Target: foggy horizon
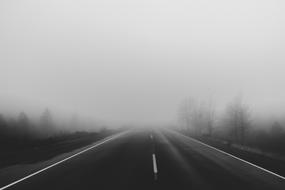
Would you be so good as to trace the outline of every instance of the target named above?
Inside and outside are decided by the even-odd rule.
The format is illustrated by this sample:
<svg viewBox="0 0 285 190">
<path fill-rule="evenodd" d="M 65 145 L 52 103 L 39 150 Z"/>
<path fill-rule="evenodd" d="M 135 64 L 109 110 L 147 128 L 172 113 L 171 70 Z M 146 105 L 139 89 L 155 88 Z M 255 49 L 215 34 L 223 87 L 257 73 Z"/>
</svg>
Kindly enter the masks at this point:
<svg viewBox="0 0 285 190">
<path fill-rule="evenodd" d="M 191 2 L 183 1 L 178 2 L 157 0 L 153 1 L 77 1 L 55 0 L 50 1 L 36 0 L 16 1 L 1 1 L 0 6 L 0 87 L 0 113 L 14 114 L 24 111 L 32 115 L 38 115 L 46 108 L 57 113 L 70 114 L 76 113 L 99 121 L 121 123 L 142 123 L 155 124 L 176 121 L 177 109 L 183 99 L 191 97 L 204 101 L 212 99 L 220 112 L 237 94 L 241 94 L 254 114 L 269 117 L 284 117 L 285 106 L 284 71 L 285 56 L 283 52 L 285 47 L 284 31 L 285 27 L 283 8 L 284 1 L 248 1 L 228 2 L 223 0 Z"/>
<path fill-rule="evenodd" d="M 237 1 L 217 0 L 60 0 L 0 0 L 0 190 L 16 189 L 21 190 L 39 189 L 44 190 L 91 190 L 95 189 L 112 190 L 229 190 L 285 190 L 285 37 L 285 0 L 241 0 Z"/>
</svg>

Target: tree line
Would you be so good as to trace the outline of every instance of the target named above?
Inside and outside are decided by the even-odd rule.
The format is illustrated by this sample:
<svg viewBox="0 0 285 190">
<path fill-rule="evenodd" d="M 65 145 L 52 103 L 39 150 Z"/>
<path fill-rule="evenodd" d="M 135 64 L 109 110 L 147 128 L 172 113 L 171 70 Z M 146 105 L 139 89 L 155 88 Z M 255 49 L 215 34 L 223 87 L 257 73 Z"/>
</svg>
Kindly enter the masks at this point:
<svg viewBox="0 0 285 190">
<path fill-rule="evenodd" d="M 31 120 L 25 112 L 21 112 L 16 118 L 11 117 L 7 118 L 0 114 L 0 139 L 3 140 L 29 139 L 40 138 L 46 138 L 51 137 L 61 132 L 57 129 L 51 113 L 47 108 L 41 115 L 39 121 L 37 122 Z"/>
<path fill-rule="evenodd" d="M 186 99 L 180 104 L 178 116 L 181 128 L 180 129 L 186 133 L 193 136 L 204 136 L 221 139 L 226 141 L 230 144 L 235 143 L 244 146 L 252 146 L 264 150 L 285 154 L 285 129 L 281 122 L 275 121 L 270 124 L 267 128 L 261 128 L 257 126 L 252 116 L 250 108 L 243 100 L 241 96 L 237 96 L 232 101 L 228 103 L 223 112 L 218 114 L 214 103 L 212 100 L 206 101 L 198 101 L 193 98 Z"/>
</svg>

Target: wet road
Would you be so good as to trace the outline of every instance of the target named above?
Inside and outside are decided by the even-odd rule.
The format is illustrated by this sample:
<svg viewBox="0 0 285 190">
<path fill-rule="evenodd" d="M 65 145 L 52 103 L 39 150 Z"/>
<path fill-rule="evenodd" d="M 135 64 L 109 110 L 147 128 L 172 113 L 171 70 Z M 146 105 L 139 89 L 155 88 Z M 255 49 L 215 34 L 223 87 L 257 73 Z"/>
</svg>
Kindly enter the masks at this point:
<svg viewBox="0 0 285 190">
<path fill-rule="evenodd" d="M 55 189 L 62 190 L 66 189 L 70 190 L 75 189 L 98 189 L 102 190 L 117 189 L 132 189 L 145 190 L 164 189 L 162 190 L 175 189 L 199 189 L 203 190 L 212 189 L 251 189 L 268 189 L 272 190 L 277 189 L 285 189 L 285 180 L 244 162 L 202 144 L 194 140 L 172 131 L 163 129 L 159 130 L 133 130 L 116 137 L 67 160 L 47 169 L 42 172 L 13 185 L 6 189 L 32 189 L 51 190 Z"/>
</svg>

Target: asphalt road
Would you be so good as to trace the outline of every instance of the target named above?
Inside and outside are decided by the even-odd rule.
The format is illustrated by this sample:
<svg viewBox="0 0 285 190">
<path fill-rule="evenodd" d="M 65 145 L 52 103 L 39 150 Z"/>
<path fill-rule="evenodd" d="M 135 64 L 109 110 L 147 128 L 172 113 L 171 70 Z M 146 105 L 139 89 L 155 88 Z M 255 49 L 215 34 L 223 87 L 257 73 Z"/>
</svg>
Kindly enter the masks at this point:
<svg viewBox="0 0 285 190">
<path fill-rule="evenodd" d="M 6 189 L 33 190 L 31 189 L 52 190 L 92 189 L 106 190 L 113 189 L 126 190 L 130 189 L 135 190 L 148 190 L 161 189 L 166 190 L 170 189 L 175 190 L 194 189 L 208 190 L 215 189 L 229 189 L 233 190 L 237 189 L 250 190 L 254 189 L 263 190 L 285 189 L 285 180 L 268 172 L 225 154 L 177 133 L 166 130 L 133 130 L 102 144 L 80 154 L 45 170 L 35 175 L 9 187 Z"/>
</svg>

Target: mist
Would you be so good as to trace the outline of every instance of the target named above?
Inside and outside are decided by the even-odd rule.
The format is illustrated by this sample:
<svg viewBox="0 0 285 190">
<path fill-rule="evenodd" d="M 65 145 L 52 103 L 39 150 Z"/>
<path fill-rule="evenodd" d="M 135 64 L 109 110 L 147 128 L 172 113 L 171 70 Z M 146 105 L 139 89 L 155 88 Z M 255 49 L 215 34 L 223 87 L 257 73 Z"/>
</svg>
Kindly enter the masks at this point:
<svg viewBox="0 0 285 190">
<path fill-rule="evenodd" d="M 285 184 L 285 35 L 285 0 L 241 0 L 237 1 L 219 0 L 30 0 L 0 0 L 0 189 L 76 189 L 171 190 L 175 189 L 210 190 L 236 189 L 249 190 L 284 190 Z"/>
<path fill-rule="evenodd" d="M 115 123 L 143 123 L 154 124 L 172 122 L 176 120 L 177 108 L 182 99 L 190 96 L 200 99 L 214 99 L 218 109 L 223 109 L 236 94 L 241 93 L 254 114 L 269 117 L 283 117 L 285 112 L 284 65 L 285 31 L 284 1 L 263 1 L 257 0 L 230 2 L 224 0 L 210 1 L 164 1 L 160 0 L 134 1 L 125 0 L 121 1 L 57 0 L 12 0 L 0 2 L 0 112 L 8 114 L 17 114 L 22 110 L 35 117 L 47 107 L 54 112 L 70 115 L 75 113 L 96 120 Z"/>
</svg>

